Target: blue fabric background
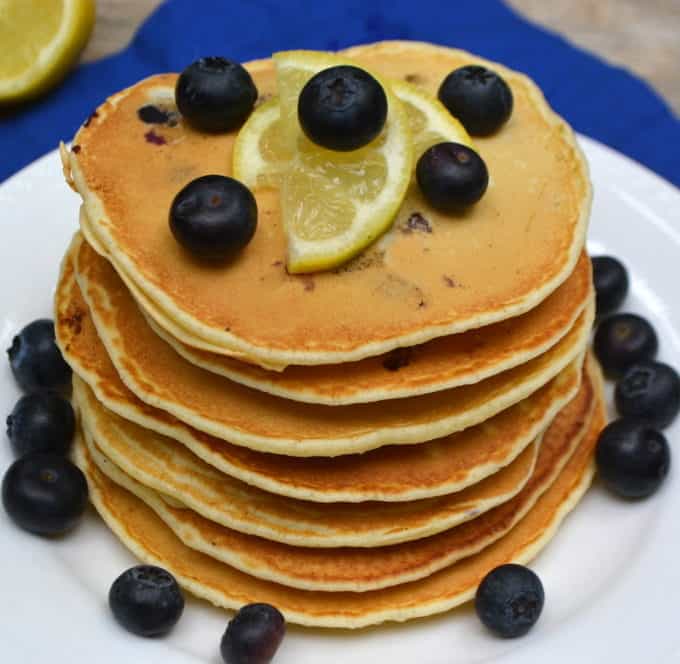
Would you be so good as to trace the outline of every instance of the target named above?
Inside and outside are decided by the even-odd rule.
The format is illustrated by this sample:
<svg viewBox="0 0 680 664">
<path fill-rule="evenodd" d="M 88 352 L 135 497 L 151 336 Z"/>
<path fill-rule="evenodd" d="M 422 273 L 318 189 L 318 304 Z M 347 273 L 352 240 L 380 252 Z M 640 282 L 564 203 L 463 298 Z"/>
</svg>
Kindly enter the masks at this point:
<svg viewBox="0 0 680 664">
<path fill-rule="evenodd" d="M 680 122 L 646 83 L 572 46 L 559 37 L 526 22 L 498 0 L 329 0 L 169 0 L 149 18 L 125 52 L 77 68 L 58 89 L 36 103 L 0 117 L 0 181 L 56 146 L 60 139 L 69 140 L 85 117 L 110 94 L 152 73 L 180 70 L 197 57 L 218 53 L 241 61 L 270 55 L 273 51 L 293 48 L 336 49 L 355 44 L 385 39 L 423 40 L 467 49 L 529 74 L 542 88 L 553 107 L 579 131 L 622 151 L 680 186 Z"/>
</svg>

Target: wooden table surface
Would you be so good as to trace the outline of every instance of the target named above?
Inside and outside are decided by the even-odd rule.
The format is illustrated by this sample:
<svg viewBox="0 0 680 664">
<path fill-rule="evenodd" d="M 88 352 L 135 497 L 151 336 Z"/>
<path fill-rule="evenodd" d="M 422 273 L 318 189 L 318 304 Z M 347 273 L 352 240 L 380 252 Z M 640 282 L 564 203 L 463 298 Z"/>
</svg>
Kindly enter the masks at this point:
<svg viewBox="0 0 680 664">
<path fill-rule="evenodd" d="M 643 77 L 660 92 L 680 116 L 680 0 L 505 0 L 513 7 L 530 20 L 558 33 L 571 42 L 592 51 L 611 63 L 628 69 Z M 93 36 L 84 54 L 85 60 L 93 60 L 121 49 L 129 42 L 138 26 L 160 4 L 162 0 L 97 0 L 97 21 Z"/>
</svg>

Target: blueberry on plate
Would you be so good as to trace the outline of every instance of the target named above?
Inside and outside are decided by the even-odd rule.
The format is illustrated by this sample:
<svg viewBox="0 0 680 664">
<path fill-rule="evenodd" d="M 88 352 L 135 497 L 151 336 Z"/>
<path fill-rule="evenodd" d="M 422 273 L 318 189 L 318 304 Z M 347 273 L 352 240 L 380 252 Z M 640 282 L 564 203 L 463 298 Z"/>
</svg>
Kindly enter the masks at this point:
<svg viewBox="0 0 680 664">
<path fill-rule="evenodd" d="M 516 564 L 504 564 L 489 572 L 478 587 L 475 599 L 475 609 L 482 623 L 490 630 L 499 636 L 506 638 L 513 638 L 526 634 L 539 618 L 544 604 L 544 589 L 539 577 L 527 567 Z"/>
<path fill-rule="evenodd" d="M 622 418 L 612 422 L 604 428 L 599 437 L 596 449 L 596 460 L 599 474 L 606 486 L 615 493 L 626 498 L 641 498 L 649 496 L 659 488 L 668 473 L 670 466 L 670 448 L 664 435 L 641 421 L 630 418 Z"/>
<path fill-rule="evenodd" d="M 435 208 L 445 212 L 454 212 L 476 203 L 484 194 L 488 185 L 488 173 L 486 165 L 478 153 L 466 146 L 451 142 L 442 142 L 427 149 L 418 160 L 416 168 L 416 177 L 420 188 L 427 201 Z"/>
<path fill-rule="evenodd" d="M 23 396 L 17 402 L 7 420 L 7 434 L 15 455 L 20 456 L 33 452 L 51 452 L 64 455 L 68 453 L 75 430 L 75 418 L 72 406 L 66 399 L 53 392 L 43 392 Z"/>
<path fill-rule="evenodd" d="M 260 603 L 243 606 L 229 623 L 221 641 L 220 651 L 225 664 L 267 664 L 274 656 L 285 634 L 285 622 L 281 613 L 274 607 L 267 604 Z"/>
<path fill-rule="evenodd" d="M 242 65 L 220 57 L 204 57 L 194 62 L 182 72 L 177 82 L 175 93 L 176 104 L 183 117 L 192 125 L 201 130 L 212 132 L 223 132 L 230 131 L 241 125 L 251 112 L 258 95 L 257 89 L 250 75 Z"/>
<path fill-rule="evenodd" d="M 109 592 L 109 606 L 116 620 L 127 630 L 137 635 L 147 637 L 158 636 L 168 633 L 180 619 L 184 609 L 184 598 L 175 577 L 162 568 L 150 565 L 139 565 L 126 570 L 113 583 Z"/>
<path fill-rule="evenodd" d="M 659 429 L 667 427 L 676 417 L 680 409 L 680 377 L 674 369 L 666 364 L 653 361 L 645 361 L 632 365 L 624 374 L 622 378 L 617 384 L 615 390 L 615 402 L 619 415 L 633 417 L 643 420 L 650 425 Z"/>
<path fill-rule="evenodd" d="M 2 484 L 2 500 L 6 512 L 17 525 L 30 532 L 41 535 L 58 535 L 70 530 L 79 522 L 87 506 L 88 492 L 86 480 L 80 469 L 60 454 L 35 452 L 26 455 L 15 461 L 5 474 Z"/>
<path fill-rule="evenodd" d="M 193 180 L 178 193 L 172 203 L 169 216 L 170 228 L 176 240 L 191 253 L 200 258 L 211 260 L 223 260 L 230 257 L 249 243 L 255 233 L 258 213 L 255 198 L 248 188 L 235 179 L 220 175 L 206 175 Z"/>
<path fill-rule="evenodd" d="M 32 322 L 22 329 L 14 338 L 8 353 L 11 369 L 18 384 L 26 392 L 64 388 L 70 385 L 71 375 L 71 369 L 64 360 L 55 341 L 54 321 L 47 319 L 39 319 Z"/>
<path fill-rule="evenodd" d="M 334 151 L 350 151 L 365 146 L 378 136 L 384 127 L 388 111 L 387 97 L 380 83 L 366 71 L 355 66 L 341 65 L 326 69 L 313 76 L 303 87 L 298 100 L 298 117 L 301 127 L 308 138 L 317 145 Z"/>
<path fill-rule="evenodd" d="M 470 134 L 482 136 L 494 133 L 509 119 L 513 109 L 513 96 L 510 88 L 501 76 L 486 67 L 475 65 L 468 65 L 452 71 L 443 81 L 438 92 L 439 99 L 454 117 L 459 119 Z"/>
<path fill-rule="evenodd" d="M 598 316 L 606 315 L 614 312 L 621 305 L 627 294 L 629 286 L 629 281 L 627 271 L 623 264 L 616 258 L 609 256 L 597 256 L 592 258 L 593 280 L 596 293 L 596 308 Z"/>
<path fill-rule="evenodd" d="M 594 351 L 604 371 L 608 376 L 616 378 L 620 377 L 628 367 L 636 363 L 654 358 L 658 350 L 658 340 L 656 332 L 649 322 L 640 316 L 629 313 L 622 313 L 609 315 L 600 322 L 595 332 L 593 344 Z"/>
</svg>

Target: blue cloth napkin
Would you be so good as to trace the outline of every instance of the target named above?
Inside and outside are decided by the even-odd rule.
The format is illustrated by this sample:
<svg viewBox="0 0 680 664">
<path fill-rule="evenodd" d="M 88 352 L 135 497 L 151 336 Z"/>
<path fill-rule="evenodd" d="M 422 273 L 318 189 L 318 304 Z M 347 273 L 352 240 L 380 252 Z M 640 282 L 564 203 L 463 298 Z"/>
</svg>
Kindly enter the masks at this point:
<svg viewBox="0 0 680 664">
<path fill-rule="evenodd" d="M 388 0 L 324 2 L 317 0 L 169 0 L 146 21 L 129 47 L 121 53 L 77 68 L 58 89 L 39 101 L 10 114 L 0 115 L 0 181 L 56 146 L 59 140 L 69 140 L 85 117 L 110 94 L 154 72 L 179 71 L 201 55 L 221 54 L 240 61 L 269 56 L 273 51 L 293 48 L 338 49 L 350 45 L 386 39 L 422 40 L 466 49 L 524 72 L 536 80 L 555 109 L 579 131 L 624 152 L 680 186 L 680 122 L 645 82 L 568 44 L 565 40 L 530 24 L 498 0 Z"/>
</svg>

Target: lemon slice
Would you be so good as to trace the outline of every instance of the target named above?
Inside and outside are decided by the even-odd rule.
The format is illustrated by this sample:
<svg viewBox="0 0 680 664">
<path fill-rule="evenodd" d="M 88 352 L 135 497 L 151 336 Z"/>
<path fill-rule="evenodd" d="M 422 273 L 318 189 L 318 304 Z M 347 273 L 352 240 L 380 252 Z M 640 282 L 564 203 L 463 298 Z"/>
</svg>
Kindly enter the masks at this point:
<svg viewBox="0 0 680 664">
<path fill-rule="evenodd" d="M 233 168 L 235 177 L 250 186 L 280 185 L 281 177 L 293 154 L 288 149 L 280 127 L 280 107 L 278 99 L 272 99 L 255 110 L 238 135 L 235 143 Z M 404 106 L 409 120 L 416 159 L 427 149 L 438 142 L 447 141 L 463 144 L 474 149 L 473 142 L 461 123 L 448 112 L 441 102 L 412 85 L 401 81 L 390 81 L 389 85 Z"/>
<path fill-rule="evenodd" d="M 391 80 L 390 85 L 394 93 L 401 101 L 404 106 L 408 116 L 414 145 L 414 156 L 416 160 L 430 147 L 441 142 L 453 142 L 465 145 L 474 149 L 471 138 L 463 126 L 446 108 L 439 100 L 429 95 L 411 84 L 401 81 Z"/>
<path fill-rule="evenodd" d="M 281 176 L 293 155 L 280 131 L 280 107 L 278 97 L 264 103 L 254 110 L 241 128 L 235 140 L 233 154 L 233 176 L 250 187 L 281 185 Z"/>
<path fill-rule="evenodd" d="M 349 62 L 331 54 L 297 51 L 274 55 L 279 75 L 280 99 L 273 99 L 256 109 L 242 128 L 235 143 L 233 171 L 235 177 L 249 186 L 281 185 L 284 204 L 284 221 L 289 232 L 289 241 L 297 248 L 316 250 L 314 239 L 329 240 L 327 247 L 335 249 L 331 241 L 338 239 L 343 223 L 350 224 L 356 212 L 351 200 L 352 192 L 361 187 L 362 167 L 365 175 L 382 168 L 370 156 L 373 145 L 351 154 L 327 151 L 314 145 L 302 135 L 297 119 L 297 99 L 302 88 L 311 75 L 324 68 Z M 437 142 L 449 141 L 475 148 L 463 125 L 438 101 L 413 85 L 400 81 L 382 82 L 390 98 L 390 90 L 399 100 L 408 120 L 415 159 Z M 388 217 L 377 218 L 377 234 L 363 243 L 343 247 L 337 242 L 339 252 L 333 262 L 325 262 L 326 258 L 306 269 L 306 255 L 300 270 L 297 262 L 289 260 L 289 270 L 302 272 L 334 266 L 355 255 L 388 227 L 402 200 L 402 195 L 393 201 L 394 209 Z M 324 197 L 329 178 L 334 195 Z M 340 223 L 332 223 L 335 217 Z M 292 228 L 288 222 L 292 218 Z"/>
<path fill-rule="evenodd" d="M 297 118 L 297 101 L 304 84 L 316 73 L 331 66 L 350 63 L 346 60 L 331 54 L 305 51 L 293 51 L 275 54 L 279 95 L 280 115 L 279 126 L 283 143 L 293 154 L 281 182 L 282 218 L 288 241 L 287 268 L 292 274 L 330 269 L 347 261 L 375 240 L 389 228 L 405 196 L 410 179 L 413 153 L 408 119 L 401 104 L 385 82 L 381 81 L 388 100 L 388 114 L 384 129 L 378 137 L 366 146 L 350 152 L 336 152 L 319 147 L 306 138 L 299 126 Z"/>
<path fill-rule="evenodd" d="M 94 0 L 0 0 L 0 42 L 2 49 L 0 60 L 0 103 L 17 102 L 26 100 L 42 93 L 60 80 L 75 61 L 87 42 L 94 24 L 95 10 Z"/>
<path fill-rule="evenodd" d="M 331 67 L 346 64 L 355 64 L 331 53 L 313 51 L 297 50 L 280 52 L 273 55 L 273 59 L 276 66 L 279 100 L 281 115 L 280 127 L 282 134 L 282 139 L 291 151 L 296 148 L 301 131 L 297 116 L 298 99 L 303 87 L 312 76 L 322 70 Z"/>
</svg>

